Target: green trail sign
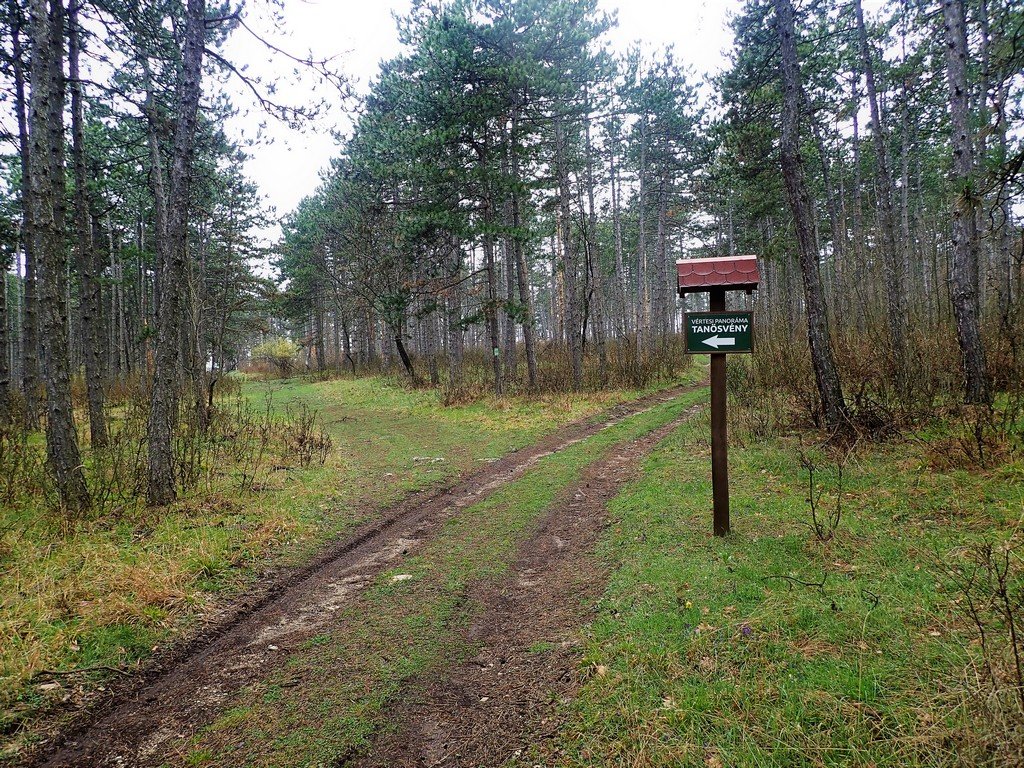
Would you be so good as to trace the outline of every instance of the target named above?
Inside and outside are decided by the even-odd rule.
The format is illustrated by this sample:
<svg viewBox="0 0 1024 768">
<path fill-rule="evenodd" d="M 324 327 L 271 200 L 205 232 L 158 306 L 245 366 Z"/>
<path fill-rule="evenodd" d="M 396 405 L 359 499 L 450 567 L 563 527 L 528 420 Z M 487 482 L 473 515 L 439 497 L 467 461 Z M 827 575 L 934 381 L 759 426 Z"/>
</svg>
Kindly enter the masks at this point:
<svg viewBox="0 0 1024 768">
<path fill-rule="evenodd" d="M 731 353 L 752 353 L 753 330 L 753 312 L 703 312 L 686 314 L 686 354 Z"/>
</svg>

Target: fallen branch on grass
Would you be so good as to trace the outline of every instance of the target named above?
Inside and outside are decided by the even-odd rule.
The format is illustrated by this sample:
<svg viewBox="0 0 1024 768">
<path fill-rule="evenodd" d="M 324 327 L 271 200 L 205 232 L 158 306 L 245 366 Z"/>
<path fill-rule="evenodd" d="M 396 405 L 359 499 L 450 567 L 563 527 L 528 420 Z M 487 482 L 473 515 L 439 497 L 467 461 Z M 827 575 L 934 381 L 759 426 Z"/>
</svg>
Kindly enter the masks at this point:
<svg viewBox="0 0 1024 768">
<path fill-rule="evenodd" d="M 769 579 L 773 578 L 786 580 L 789 584 L 791 590 L 793 584 L 798 584 L 805 587 L 817 589 L 821 594 L 825 594 L 825 586 L 828 577 L 828 573 L 824 573 L 821 582 L 808 582 L 792 576 L 781 574 L 776 574 L 768 575 L 762 578 Z"/>
<path fill-rule="evenodd" d="M 67 670 L 41 670 L 34 676 L 41 679 L 84 674 L 100 671 L 105 671 L 125 676 L 131 675 L 131 672 L 123 669 L 106 665 L 95 665 L 97 666 L 83 667 Z"/>
</svg>

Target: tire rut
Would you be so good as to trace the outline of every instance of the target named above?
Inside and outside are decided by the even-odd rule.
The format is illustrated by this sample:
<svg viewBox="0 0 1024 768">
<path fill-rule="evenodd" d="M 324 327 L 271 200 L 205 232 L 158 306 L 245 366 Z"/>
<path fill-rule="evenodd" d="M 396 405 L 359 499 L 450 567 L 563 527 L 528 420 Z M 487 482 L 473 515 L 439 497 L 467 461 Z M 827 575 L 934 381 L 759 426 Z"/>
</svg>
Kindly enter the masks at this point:
<svg viewBox="0 0 1024 768">
<path fill-rule="evenodd" d="M 528 758 L 531 748 L 557 734 L 559 727 L 558 705 L 568 701 L 579 684 L 578 634 L 607 580 L 606 568 L 596 561 L 592 553 L 607 523 L 607 506 L 624 484 L 636 476 L 640 460 L 681 423 L 702 407 L 695 406 L 675 420 L 631 442 L 613 447 L 605 456 L 588 466 L 577 483 L 567 488 L 546 515 L 537 532 L 523 544 L 510 574 L 499 582 L 475 585 L 469 599 L 487 608 L 467 629 L 466 640 L 480 649 L 474 657 L 452 667 L 436 670 L 408 684 L 386 713 L 387 721 L 400 724 L 396 731 L 382 736 L 366 756 L 339 762 L 336 767 L 375 768 L 474 767 L 499 766 L 516 757 Z"/>
<path fill-rule="evenodd" d="M 663 390 L 562 428 L 530 446 L 511 453 L 467 475 L 449 487 L 415 493 L 360 528 L 304 568 L 288 573 L 253 589 L 210 627 L 133 679 L 113 688 L 109 695 L 89 707 L 62 733 L 48 740 L 21 761 L 24 766 L 54 767 L 113 766 L 129 768 L 161 764 L 165 744 L 188 738 L 214 719 L 233 693 L 262 678 L 287 660 L 288 652 L 329 624 L 332 616 L 361 589 L 437 533 L 445 522 L 520 476 L 544 457 L 562 450 L 628 418 L 695 389 L 700 385 Z"/>
</svg>

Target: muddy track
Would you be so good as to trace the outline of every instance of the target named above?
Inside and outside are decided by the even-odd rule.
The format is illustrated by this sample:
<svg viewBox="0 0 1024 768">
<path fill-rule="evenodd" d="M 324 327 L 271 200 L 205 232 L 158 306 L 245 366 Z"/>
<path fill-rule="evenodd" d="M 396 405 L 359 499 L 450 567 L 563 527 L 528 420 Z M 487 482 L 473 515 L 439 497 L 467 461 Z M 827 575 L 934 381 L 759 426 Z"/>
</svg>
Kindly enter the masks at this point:
<svg viewBox="0 0 1024 768">
<path fill-rule="evenodd" d="M 570 697 L 579 682 L 579 656 L 575 647 L 581 627 L 592 613 L 592 603 L 606 584 L 607 572 L 592 554 L 607 523 L 607 505 L 637 472 L 639 461 L 684 420 L 701 408 L 696 405 L 677 419 L 633 441 L 616 446 L 585 469 L 579 481 L 564 490 L 546 514 L 536 533 L 522 545 L 510 573 L 499 582 L 478 584 L 470 591 L 470 601 L 487 607 L 469 626 L 465 640 L 479 650 L 473 658 L 453 667 L 439 669 L 407 684 L 388 710 L 387 721 L 399 724 L 398 729 L 380 737 L 376 745 L 362 758 L 340 764 L 338 768 L 499 766 L 516 757 L 528 758 L 530 751 L 555 735 L 560 727 L 556 707 Z"/>
<path fill-rule="evenodd" d="M 66 731 L 47 740 L 21 762 L 27 766 L 118 766 L 126 768 L 161 764 L 165 745 L 195 733 L 214 718 L 233 693 L 268 674 L 287 659 L 286 650 L 315 635 L 354 594 L 434 534 L 449 519 L 520 476 L 543 457 L 562 450 L 637 413 L 673 399 L 696 387 L 675 387 L 612 408 L 596 416 L 568 425 L 530 446 L 477 469 L 449 487 L 413 494 L 329 549 L 308 566 L 278 576 L 257 587 L 188 643 L 182 644 L 134 678 L 112 688 L 108 695 L 84 710 Z"/>
</svg>

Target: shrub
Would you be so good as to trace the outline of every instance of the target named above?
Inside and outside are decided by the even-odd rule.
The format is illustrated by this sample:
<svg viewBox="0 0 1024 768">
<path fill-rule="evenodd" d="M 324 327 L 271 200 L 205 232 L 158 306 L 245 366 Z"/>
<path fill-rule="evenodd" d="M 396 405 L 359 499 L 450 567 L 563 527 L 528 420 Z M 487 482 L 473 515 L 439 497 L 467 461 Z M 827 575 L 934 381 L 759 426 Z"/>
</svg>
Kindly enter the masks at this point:
<svg viewBox="0 0 1024 768">
<path fill-rule="evenodd" d="M 279 376 L 284 377 L 290 376 L 294 371 L 299 353 L 299 347 L 290 339 L 279 337 L 267 341 L 255 347 L 252 351 L 251 356 L 254 361 L 266 364 L 273 368 Z"/>
</svg>

